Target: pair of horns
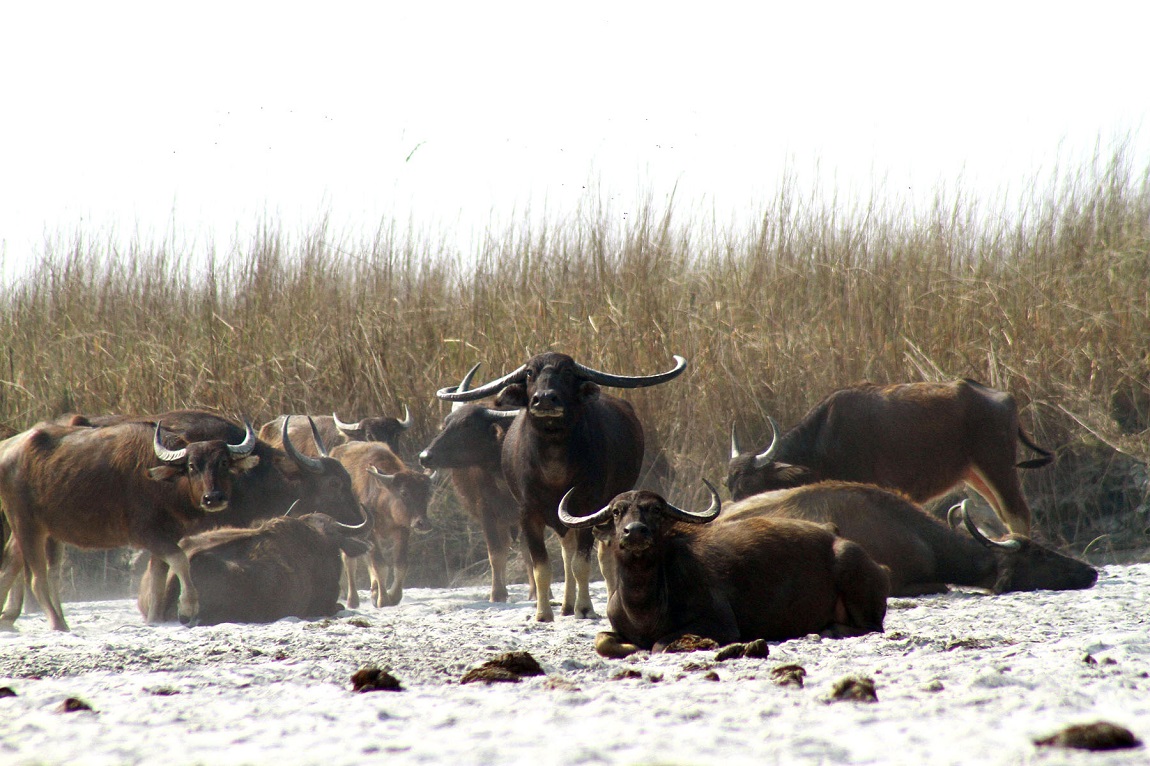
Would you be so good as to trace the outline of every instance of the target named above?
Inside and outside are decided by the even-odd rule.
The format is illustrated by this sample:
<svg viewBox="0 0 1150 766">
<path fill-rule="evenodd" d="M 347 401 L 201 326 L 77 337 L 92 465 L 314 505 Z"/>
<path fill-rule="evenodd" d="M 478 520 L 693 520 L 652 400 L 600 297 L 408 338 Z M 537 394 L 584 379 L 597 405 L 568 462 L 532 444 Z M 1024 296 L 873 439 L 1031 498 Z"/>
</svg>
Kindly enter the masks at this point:
<svg viewBox="0 0 1150 766">
<path fill-rule="evenodd" d="M 153 445 L 156 457 L 164 463 L 176 463 L 184 460 L 187 455 L 187 447 L 176 449 L 169 449 L 164 446 L 161 439 L 161 424 L 157 421 Z M 256 444 L 256 435 L 250 422 L 245 417 L 244 422 L 246 432 L 244 440 L 238 444 L 227 444 L 228 451 L 234 457 L 238 458 L 250 455 Z"/>
<path fill-rule="evenodd" d="M 355 423 L 347 423 L 340 420 L 337 414 L 333 411 L 332 415 L 335 426 L 342 432 L 353 432 L 361 430 L 364 426 L 364 420 L 362 419 Z M 408 407 L 405 403 L 405 414 L 403 420 L 397 421 L 400 427 L 404 430 L 409 429 L 414 423 Z"/>
<path fill-rule="evenodd" d="M 772 434 L 770 445 L 761 453 L 755 455 L 753 467 L 757 470 L 760 470 L 772 462 L 778 448 L 778 427 L 776 421 L 769 415 L 768 420 Z M 733 460 L 739 457 L 742 453 L 738 442 L 736 429 L 734 424 L 731 425 L 731 459 Z"/>
<path fill-rule="evenodd" d="M 664 500 L 663 512 L 675 520 L 698 524 L 707 523 L 715 519 L 721 511 L 721 501 L 718 491 L 708 480 L 702 479 L 710 492 L 712 500 L 709 508 L 701 512 L 687 510 L 679 508 Z M 611 503 L 588 516 L 577 517 L 570 514 L 568 504 L 571 495 L 576 490 L 573 486 L 561 499 L 558 510 L 558 515 L 561 522 L 571 528 L 584 528 L 605 523 L 612 515 Z"/>
<path fill-rule="evenodd" d="M 585 379 L 603 386 L 618 388 L 635 388 L 652 386 L 667 382 L 675 378 L 686 368 L 687 362 L 685 358 L 674 354 L 675 367 L 666 372 L 648 376 L 625 376 L 602 372 L 573 361 L 571 361 L 577 374 Z M 466 390 L 465 386 L 442 388 L 435 394 L 441 399 L 454 402 L 473 401 L 494 394 L 508 385 L 521 382 L 527 378 L 528 366 L 524 364 L 507 375 L 470 390 Z M 467 374 L 473 375 L 478 365 Z M 470 383 L 470 377 L 465 377 L 465 382 Z"/>
</svg>

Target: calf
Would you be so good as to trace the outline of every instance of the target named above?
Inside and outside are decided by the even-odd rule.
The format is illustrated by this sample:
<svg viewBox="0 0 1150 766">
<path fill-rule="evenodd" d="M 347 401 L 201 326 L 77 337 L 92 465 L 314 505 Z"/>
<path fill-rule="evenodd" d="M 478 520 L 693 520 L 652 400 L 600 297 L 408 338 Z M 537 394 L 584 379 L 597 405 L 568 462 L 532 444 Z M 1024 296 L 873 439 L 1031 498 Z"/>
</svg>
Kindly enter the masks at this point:
<svg viewBox="0 0 1150 766">
<path fill-rule="evenodd" d="M 823 482 L 812 485 L 755 495 L 728 506 L 719 522 L 723 524 L 740 523 L 750 518 L 798 519 L 835 525 L 840 535 L 861 545 L 874 560 L 890 568 L 893 595 L 907 596 L 946 591 L 946 584 L 973 586 L 999 593 L 1014 591 L 1077 589 L 1092 587 L 1098 577 L 1094 567 L 1055 551 L 1022 535 L 1012 534 L 1000 542 L 987 539 L 965 512 L 965 503 L 954 508 L 954 518 L 962 521 L 970 535 L 965 535 L 939 521 L 902 496 L 871 485 L 841 482 Z"/>
<path fill-rule="evenodd" d="M 427 532 L 432 528 L 426 516 L 431 493 L 431 477 L 410 469 L 382 442 L 348 442 L 332 449 L 330 454 L 344 466 L 351 478 L 355 494 L 374 521 L 373 543 L 369 560 L 372 599 L 375 606 L 380 607 L 398 604 L 401 599 L 408 566 L 409 539 L 412 531 Z M 356 558 L 345 554 L 348 588 L 346 596 L 349 608 L 357 608 L 359 601 L 355 581 Z M 389 542 L 392 549 L 391 567 L 384 549 Z M 393 569 L 392 584 L 388 588 L 389 572 Z"/>
<path fill-rule="evenodd" d="M 569 515 L 566 495 L 559 506 L 559 519 L 572 528 L 599 527 L 596 534 L 609 537 L 616 568 L 616 585 L 606 611 L 615 635 L 597 642 L 597 650 L 608 656 L 622 656 L 644 648 L 658 653 L 684 634 L 695 634 L 726 644 L 757 639 L 782 640 L 819 632 L 829 636 L 851 636 L 882 630 L 889 587 L 888 573 L 858 545 L 837 535 L 827 526 L 799 520 L 756 518 L 737 524 L 708 524 L 718 516 L 721 505 L 716 490 L 708 483 L 713 498 L 710 508 L 702 512 L 683 511 L 649 490 L 622 493 L 600 510 L 582 518 Z"/>
</svg>

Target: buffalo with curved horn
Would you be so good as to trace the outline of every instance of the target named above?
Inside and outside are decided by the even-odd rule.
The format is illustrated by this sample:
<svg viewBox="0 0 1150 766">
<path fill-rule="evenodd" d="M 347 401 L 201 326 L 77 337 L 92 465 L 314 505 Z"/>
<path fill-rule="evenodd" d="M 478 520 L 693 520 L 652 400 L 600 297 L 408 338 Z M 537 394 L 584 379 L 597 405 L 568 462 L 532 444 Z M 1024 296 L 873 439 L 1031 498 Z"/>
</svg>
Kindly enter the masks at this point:
<svg viewBox="0 0 1150 766">
<path fill-rule="evenodd" d="M 1022 429 L 1015 400 L 1009 393 L 989 388 L 969 379 L 949 383 L 863 384 L 833 391 L 790 430 L 781 434 L 771 418 L 771 444 L 760 453 L 743 453 L 733 429 L 727 485 L 735 501 L 762 492 L 831 480 L 866 483 L 900 491 L 919 504 L 940 496 L 963 481 L 984 497 L 1012 533 L 1030 534 L 1031 514 L 1020 486 L 1017 470 L 1042 467 L 1053 461 L 1053 454 L 1037 446 Z M 1037 458 L 1016 463 L 1016 441 L 1039 454 Z"/>
<path fill-rule="evenodd" d="M 442 424 L 440 431 L 419 455 L 420 464 L 428 470 L 449 470 L 453 487 L 463 507 L 481 526 L 486 544 L 492 580 L 490 598 L 492 602 L 507 602 L 506 570 L 511 543 L 519 534 L 519 510 L 502 474 L 501 453 L 504 435 L 519 411 L 494 409 L 482 403 L 455 401 Z M 470 369 L 454 392 L 467 392 L 481 362 Z"/>
<path fill-rule="evenodd" d="M 595 615 L 588 590 L 592 536 L 588 529 L 570 530 L 559 520 L 557 509 L 561 498 L 572 485 L 579 488 L 569 501 L 578 512 L 597 509 L 614 496 L 633 487 L 639 475 L 644 452 L 644 431 L 630 403 L 601 393 L 601 386 L 632 389 L 657 385 L 673 380 L 686 369 L 687 360 L 675 355 L 673 369 L 649 376 L 626 376 L 598 371 L 579 363 L 565 354 L 550 352 L 537 355 L 511 373 L 466 392 L 454 386 L 437 391 L 439 398 L 453 402 L 469 402 L 496 394 L 495 406 L 520 408 L 503 437 L 500 462 L 509 490 L 517 502 L 524 537 L 531 557 L 537 607 L 536 619 L 543 622 L 555 619 L 550 604 L 550 569 L 543 531 L 548 526 L 561 536 L 565 574 L 563 614 L 589 618 Z M 609 591 L 612 586 L 610 571 L 606 570 Z"/>
<path fill-rule="evenodd" d="M 604 656 L 621 657 L 643 649 L 660 652 L 687 633 L 709 638 L 721 644 L 756 640 L 782 640 L 818 632 L 837 637 L 882 630 L 889 587 L 888 573 L 859 546 L 838 536 L 830 525 L 784 519 L 751 518 L 737 524 L 711 523 L 720 515 L 721 503 L 717 490 L 704 480 L 712 499 L 705 511 L 690 511 L 675 506 L 656 493 L 641 490 L 622 493 L 598 511 L 578 517 L 568 509 L 569 492 L 560 503 L 559 516 L 572 529 L 596 527 L 596 534 L 611 540 L 608 549 L 615 562 L 616 585 L 606 610 L 613 630 L 598 636 L 595 649 Z"/>
</svg>

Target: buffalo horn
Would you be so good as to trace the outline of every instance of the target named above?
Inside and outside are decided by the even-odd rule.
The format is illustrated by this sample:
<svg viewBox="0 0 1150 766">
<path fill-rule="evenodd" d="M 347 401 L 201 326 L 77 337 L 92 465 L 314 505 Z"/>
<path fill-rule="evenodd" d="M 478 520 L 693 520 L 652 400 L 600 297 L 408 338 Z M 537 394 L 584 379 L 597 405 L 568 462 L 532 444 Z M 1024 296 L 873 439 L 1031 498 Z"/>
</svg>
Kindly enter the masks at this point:
<svg viewBox="0 0 1150 766">
<path fill-rule="evenodd" d="M 475 375 L 483 362 L 478 362 L 466 373 L 458 387 L 455 390 L 456 393 L 464 393 L 468 390 Z M 464 401 L 453 401 L 452 406 L 452 412 L 456 411 L 464 405 Z"/>
<path fill-rule="evenodd" d="M 245 438 L 241 443 L 236 445 L 228 444 L 228 449 L 230 454 L 237 457 L 244 457 L 250 454 L 254 449 L 257 440 L 255 432 L 249 420 L 244 417 L 245 433 Z"/>
<path fill-rule="evenodd" d="M 285 452 L 302 467 L 313 473 L 320 474 L 324 471 L 322 462 L 318 459 L 302 454 L 292 443 L 288 434 L 290 418 L 292 416 L 288 415 L 284 417 L 281 436 Z M 317 446 L 323 454 L 322 444 L 314 430 L 314 422 L 309 418 L 317 440 Z"/>
<path fill-rule="evenodd" d="M 768 420 L 772 433 L 771 443 L 764 452 L 756 455 L 754 459 L 754 469 L 761 469 L 770 464 L 778 448 L 778 427 L 773 417 L 768 416 Z"/>
<path fill-rule="evenodd" d="M 515 370 L 502 377 L 487 383 L 477 388 L 464 391 L 460 391 L 456 386 L 445 387 L 437 391 L 437 397 L 443 400 L 455 402 L 473 401 L 493 394 L 510 384 L 523 381 L 527 370 L 527 365 L 522 365 Z"/>
<path fill-rule="evenodd" d="M 395 478 L 397 474 L 386 474 L 381 471 L 375 466 L 369 464 L 366 468 L 367 472 L 375 476 L 386 485 L 389 485 Z"/>
<path fill-rule="evenodd" d="M 733 460 L 737 458 L 741 455 L 741 449 L 738 440 L 735 423 L 732 423 L 731 428 L 731 448 L 730 459 Z"/>
<path fill-rule="evenodd" d="M 679 508 L 668 502 L 664 501 L 665 511 L 668 515 L 677 520 L 692 523 L 706 523 L 715 519 L 721 511 L 721 502 L 719 494 L 715 487 L 704 478 L 703 482 L 711 493 L 711 503 L 708 509 L 701 512 L 689 511 Z"/>
<path fill-rule="evenodd" d="M 1004 550 L 1016 550 L 1021 547 L 1021 542 L 1017 540 L 998 541 L 992 540 L 982 533 L 967 514 L 964 507 L 961 511 L 963 523 L 968 531 L 974 539 L 989 548 L 998 548 Z"/>
<path fill-rule="evenodd" d="M 307 415 L 309 424 L 317 450 L 320 456 L 325 458 L 330 456 L 316 425 L 313 418 Z"/>
<path fill-rule="evenodd" d="M 363 425 L 363 420 L 359 421 L 353 424 L 344 422 L 340 420 L 337 414 L 333 411 L 332 415 L 335 426 L 343 433 L 347 434 L 361 429 Z"/>
<path fill-rule="evenodd" d="M 175 450 L 168 449 L 162 443 L 160 434 L 161 430 L 161 425 L 157 422 L 156 427 L 153 446 L 156 457 L 161 461 L 165 463 L 176 463 L 185 459 L 187 454 L 187 447 Z"/>
<path fill-rule="evenodd" d="M 671 370 L 653 375 L 643 376 L 626 376 L 607 373 L 596 370 L 575 362 L 574 366 L 577 372 L 585 378 L 600 385 L 617 388 L 635 388 L 652 386 L 664 383 L 673 379 L 683 372 L 687 365 L 687 360 L 679 355 L 673 355 L 675 365 Z"/>
<path fill-rule="evenodd" d="M 350 525 L 333 519 L 333 521 L 338 528 L 347 533 L 363 537 L 370 533 L 373 529 L 375 520 L 374 515 L 364 506 L 360 504 L 359 509 L 364 519 L 358 525 Z"/>
<path fill-rule="evenodd" d="M 568 507 L 568 501 L 576 487 L 572 487 L 563 496 L 558 507 L 558 517 L 563 524 L 570 528 L 584 528 L 601 524 L 610 518 L 612 512 L 610 504 L 588 516 L 581 517 L 571 516 Z"/>
<path fill-rule="evenodd" d="M 300 503 L 299 498 L 292 502 L 292 503 L 282 516 L 287 517 L 291 517 L 296 514 L 296 510 Z"/>
<path fill-rule="evenodd" d="M 398 422 L 399 426 L 404 430 L 410 429 L 414 422 L 408 407 L 405 403 L 405 415 L 404 419 Z"/>
<path fill-rule="evenodd" d="M 957 529 L 958 525 L 962 522 L 965 516 L 968 499 L 964 499 L 959 503 L 952 505 L 948 511 L 946 517 L 948 525 L 953 529 Z"/>
</svg>

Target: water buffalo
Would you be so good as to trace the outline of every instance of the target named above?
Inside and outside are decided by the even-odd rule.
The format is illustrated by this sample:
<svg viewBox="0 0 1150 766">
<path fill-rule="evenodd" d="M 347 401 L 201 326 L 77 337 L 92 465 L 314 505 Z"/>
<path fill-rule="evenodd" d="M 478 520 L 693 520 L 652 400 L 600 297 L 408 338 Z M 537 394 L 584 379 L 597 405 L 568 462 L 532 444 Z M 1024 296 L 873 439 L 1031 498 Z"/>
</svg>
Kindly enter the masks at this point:
<svg viewBox="0 0 1150 766">
<path fill-rule="evenodd" d="M 965 513 L 965 501 L 956 514 L 970 534 L 963 534 L 935 518 L 899 494 L 871 485 L 841 482 L 822 482 L 802 487 L 759 494 L 727 506 L 719 523 L 737 523 L 750 518 L 787 518 L 834 524 L 840 535 L 861 545 L 874 560 L 890 568 L 893 595 L 907 596 L 946 591 L 946 584 L 975 586 L 997 593 L 1043 589 L 1078 589 L 1091 587 L 1098 577 L 1094 567 L 1057 552 L 1025 536 L 1013 534 L 1000 541 L 989 540 Z"/>
<path fill-rule="evenodd" d="M 717 492 L 709 483 L 712 505 L 702 513 L 680 509 L 655 493 L 643 490 L 622 493 L 601 509 L 585 516 L 572 516 L 564 496 L 557 515 L 570 528 L 600 527 L 596 533 L 611 537 L 610 552 L 615 557 L 617 583 L 606 610 L 614 633 L 599 639 L 596 649 L 607 656 L 622 656 L 644 648 L 658 653 L 683 635 L 694 634 L 725 644 L 755 640 L 782 640 L 820 632 L 830 636 L 851 636 L 882 630 L 889 587 L 888 572 L 868 556 L 862 547 L 837 535 L 826 525 L 790 519 L 751 518 L 737 524 L 713 524 L 722 506 Z"/>
<path fill-rule="evenodd" d="M 398 453 L 400 437 L 415 423 L 407 406 L 402 420 L 393 417 L 383 416 L 366 417 L 354 423 L 343 422 L 335 412 L 330 416 L 311 416 L 323 442 L 329 449 L 350 441 L 382 442 Z M 306 421 L 298 418 L 289 428 L 291 437 L 305 454 L 318 456 L 311 442 Z M 282 448 L 282 429 L 284 421 L 291 416 L 283 415 L 264 424 L 259 431 L 259 437 L 273 446 Z"/>
<path fill-rule="evenodd" d="M 225 623 L 264 623 L 291 616 L 308 619 L 331 616 L 342 608 L 338 602 L 342 554 L 356 556 L 364 554 L 370 546 L 365 537 L 371 530 L 371 517 L 363 518 L 359 525 L 346 525 L 322 513 L 286 516 L 267 520 L 255 527 L 214 529 L 185 538 L 180 544 L 190 560 L 191 579 L 200 596 L 199 625 Z M 164 595 L 164 618 L 173 619 L 180 582 L 170 577 Z"/>
<path fill-rule="evenodd" d="M 409 539 L 412 531 L 425 532 L 432 528 L 426 516 L 432 488 L 430 477 L 422 472 L 409 469 L 385 443 L 352 441 L 333 448 L 331 453 L 347 470 L 360 503 L 373 519 L 374 528 L 369 563 L 373 604 L 378 607 L 398 604 L 401 599 L 408 566 Z M 348 587 L 346 597 L 349 608 L 357 608 L 359 601 L 355 581 L 356 557 L 344 556 Z M 391 567 L 385 553 L 385 547 L 390 543 L 392 550 Z M 391 586 L 387 574 L 393 569 Z"/>
<path fill-rule="evenodd" d="M 47 614 L 52 630 L 68 630 L 58 594 L 47 573 L 50 550 L 61 542 L 87 548 L 137 547 L 150 551 L 155 571 L 171 570 L 183 585 L 179 606 L 180 618 L 194 621 L 198 612 L 197 594 L 189 579 L 188 562 L 177 542 L 195 522 L 206 515 L 227 510 L 236 477 L 254 469 L 260 458 L 253 453 L 257 438 L 249 425 L 241 442 L 232 443 L 219 439 L 194 441 L 176 450 L 163 445 L 160 426 L 126 422 L 101 428 L 43 423 L 0 443 L 0 495 L 15 544 L 0 576 L 0 593 L 6 596 L 24 567 L 30 575 L 28 585 Z M 159 618 L 155 608 L 147 616 L 151 623 Z"/>
<path fill-rule="evenodd" d="M 491 602 L 507 602 L 506 569 L 511 543 L 519 534 L 519 508 L 503 477 L 501 459 L 503 437 L 519 410 L 498 410 L 477 402 L 465 403 L 455 401 L 440 431 L 419 456 L 420 464 L 429 470 L 449 470 L 453 486 L 462 506 L 481 525 L 487 549 L 492 581 L 490 598 Z M 480 365 L 476 364 L 464 377 L 456 392 L 465 392 Z"/>
<path fill-rule="evenodd" d="M 573 508 L 588 511 L 599 507 L 615 495 L 633 487 L 639 475 L 645 450 L 642 427 L 630 403 L 601 393 L 601 386 L 636 388 L 666 383 L 682 373 L 688 362 L 675 355 L 675 366 L 667 372 L 648 376 L 623 376 L 601 372 L 583 365 L 564 354 L 549 352 L 537 355 L 511 373 L 463 393 L 453 386 L 436 392 L 441 399 L 452 401 L 474 401 L 498 392 L 496 406 L 521 408 L 505 434 L 500 458 L 504 477 L 519 507 L 522 530 L 531 557 L 538 621 L 551 621 L 555 618 L 550 603 L 550 568 L 543 532 L 548 526 L 561 536 L 565 574 L 562 614 L 586 618 L 595 616 L 588 588 L 593 537 L 588 529 L 568 530 L 557 516 L 558 501 L 571 486 L 577 489 L 570 501 Z"/>
<path fill-rule="evenodd" d="M 1052 462 L 1053 454 L 1035 445 L 1021 428 L 1013 396 L 966 379 L 950 383 L 864 384 L 835 391 L 813 408 L 796 426 L 780 436 L 772 419 L 772 442 L 761 454 L 742 453 L 732 427 L 732 445 L 727 484 L 735 501 L 754 494 L 832 479 L 873 484 L 901 491 L 919 504 L 943 494 L 960 482 L 966 482 L 988 501 L 1011 532 L 1029 535 L 1031 515 L 1019 483 L 1016 468 L 1036 468 Z M 1039 458 L 1016 464 L 1016 440 L 1040 454 Z"/>
</svg>

